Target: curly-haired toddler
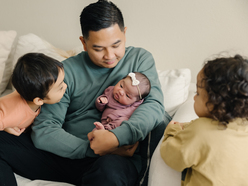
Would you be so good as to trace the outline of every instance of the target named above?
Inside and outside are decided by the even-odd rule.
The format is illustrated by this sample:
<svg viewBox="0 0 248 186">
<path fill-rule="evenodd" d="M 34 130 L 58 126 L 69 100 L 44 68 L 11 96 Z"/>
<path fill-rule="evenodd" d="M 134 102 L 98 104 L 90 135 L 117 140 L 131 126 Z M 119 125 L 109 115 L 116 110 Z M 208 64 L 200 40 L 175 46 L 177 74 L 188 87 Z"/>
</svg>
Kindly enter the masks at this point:
<svg viewBox="0 0 248 186">
<path fill-rule="evenodd" d="M 248 61 L 239 55 L 232 57 L 220 57 L 216 59 L 207 61 L 202 69 L 197 76 L 197 91 L 194 97 L 194 109 L 199 118 L 187 123 L 182 123 L 171 121 L 168 125 L 164 133 L 164 138 L 160 149 L 161 155 L 166 164 L 178 171 L 182 171 L 187 168 L 185 180 L 183 184 L 189 186 L 195 186 L 202 185 L 207 186 L 214 185 L 219 186 L 248 185 L 247 173 L 248 171 Z"/>
</svg>

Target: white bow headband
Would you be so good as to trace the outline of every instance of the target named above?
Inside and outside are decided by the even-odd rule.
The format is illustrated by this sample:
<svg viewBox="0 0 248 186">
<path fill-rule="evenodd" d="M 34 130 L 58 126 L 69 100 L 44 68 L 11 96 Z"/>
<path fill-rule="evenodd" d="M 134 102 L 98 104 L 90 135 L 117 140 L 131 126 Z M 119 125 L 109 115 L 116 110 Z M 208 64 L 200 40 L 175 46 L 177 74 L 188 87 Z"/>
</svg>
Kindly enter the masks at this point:
<svg viewBox="0 0 248 186">
<path fill-rule="evenodd" d="M 136 73 L 132 73 L 132 72 L 128 74 L 129 78 L 130 76 L 132 80 L 132 85 L 135 86 L 137 86 L 138 92 L 139 92 L 140 100 L 142 99 L 141 93 L 138 84 L 139 86 L 140 81 L 136 79 L 135 74 Z"/>
</svg>

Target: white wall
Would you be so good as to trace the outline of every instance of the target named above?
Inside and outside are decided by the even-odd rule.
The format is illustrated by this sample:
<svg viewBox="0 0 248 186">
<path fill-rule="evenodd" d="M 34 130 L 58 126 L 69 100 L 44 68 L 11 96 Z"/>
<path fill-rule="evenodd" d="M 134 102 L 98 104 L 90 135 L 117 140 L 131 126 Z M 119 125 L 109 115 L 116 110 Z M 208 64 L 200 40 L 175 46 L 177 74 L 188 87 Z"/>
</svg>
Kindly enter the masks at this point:
<svg viewBox="0 0 248 186">
<path fill-rule="evenodd" d="M 124 15 L 125 24 L 128 28 L 127 33 L 127 45 L 139 46 L 148 50 L 153 54 L 158 69 L 190 68 L 192 72 L 192 81 L 195 81 L 196 74 L 201 68 L 204 60 L 210 56 L 218 53 L 222 51 L 228 51 L 233 54 L 238 53 L 248 56 L 248 0 L 152 0 L 112 0 L 122 11 Z M 19 36 L 31 32 L 43 38 L 57 47 L 65 49 L 70 49 L 81 44 L 78 38 L 81 34 L 79 22 L 79 16 L 83 7 L 95 1 L 91 0 L 0 0 L 0 30 L 8 30 L 12 29 L 17 31 Z"/>
</svg>

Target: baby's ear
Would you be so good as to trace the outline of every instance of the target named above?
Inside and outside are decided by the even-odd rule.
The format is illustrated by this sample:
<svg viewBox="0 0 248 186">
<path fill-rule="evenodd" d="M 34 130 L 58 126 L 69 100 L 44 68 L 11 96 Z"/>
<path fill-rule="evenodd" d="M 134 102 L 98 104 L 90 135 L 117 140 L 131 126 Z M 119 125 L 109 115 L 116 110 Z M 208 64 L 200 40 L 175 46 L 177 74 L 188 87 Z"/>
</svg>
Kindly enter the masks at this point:
<svg viewBox="0 0 248 186">
<path fill-rule="evenodd" d="M 37 97 L 33 99 L 33 103 L 39 106 L 43 105 L 44 103 L 43 99 L 42 99 L 38 97 Z"/>
</svg>

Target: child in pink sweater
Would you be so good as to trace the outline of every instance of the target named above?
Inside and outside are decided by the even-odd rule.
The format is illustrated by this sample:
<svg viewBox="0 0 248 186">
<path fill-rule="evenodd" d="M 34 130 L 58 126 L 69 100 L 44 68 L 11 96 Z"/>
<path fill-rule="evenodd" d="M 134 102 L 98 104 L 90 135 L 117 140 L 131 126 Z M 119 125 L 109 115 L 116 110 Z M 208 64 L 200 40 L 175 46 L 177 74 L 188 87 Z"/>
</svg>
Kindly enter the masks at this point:
<svg viewBox="0 0 248 186">
<path fill-rule="evenodd" d="M 67 86 L 64 82 L 64 73 L 63 64 L 58 61 L 43 54 L 39 53 L 29 53 L 19 58 L 13 72 L 12 77 L 12 83 L 16 91 L 10 94 L 0 98 L 0 130 L 3 130 L 11 134 L 18 136 L 30 125 L 31 125 L 35 118 L 40 112 L 40 108 L 44 103 L 49 104 L 53 104 L 59 102 L 63 96 L 67 87 Z"/>
</svg>

